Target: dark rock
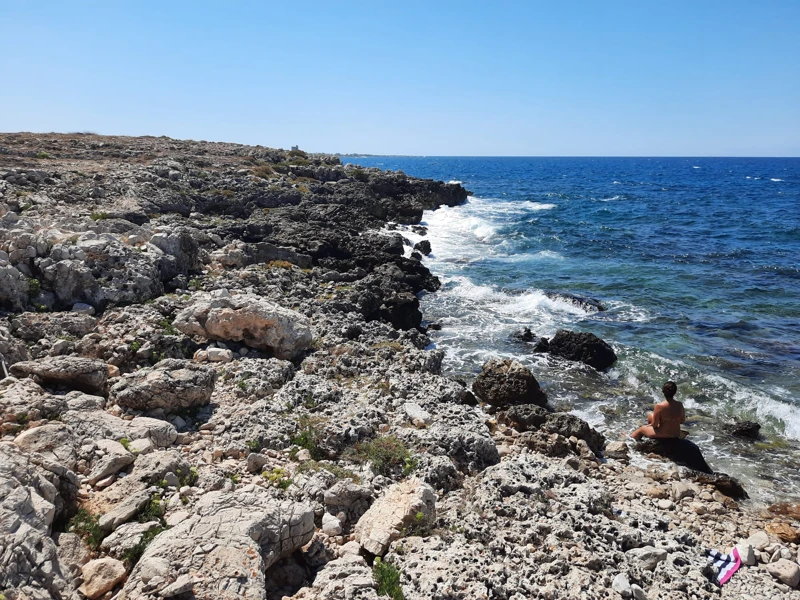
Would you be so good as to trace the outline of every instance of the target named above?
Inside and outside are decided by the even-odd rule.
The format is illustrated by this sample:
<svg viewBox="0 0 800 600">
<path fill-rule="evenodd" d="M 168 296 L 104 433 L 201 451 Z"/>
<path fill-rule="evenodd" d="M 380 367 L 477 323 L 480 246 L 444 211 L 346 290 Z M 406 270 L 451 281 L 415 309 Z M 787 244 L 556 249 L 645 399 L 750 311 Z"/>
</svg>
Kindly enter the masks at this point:
<svg viewBox="0 0 800 600">
<path fill-rule="evenodd" d="M 550 346 L 549 341 L 545 338 L 541 336 L 533 345 L 533 351 L 539 353 L 544 353 L 549 352 Z"/>
<path fill-rule="evenodd" d="M 731 498 L 738 499 L 744 499 L 749 497 L 741 483 L 735 478 L 724 473 L 717 472 L 711 473 L 699 472 L 691 473 L 691 477 L 698 483 L 711 485 L 722 493 Z"/>
<path fill-rule="evenodd" d="M 550 433 L 557 433 L 566 438 L 575 437 L 586 441 L 591 450 L 596 453 L 600 451 L 605 443 L 605 439 L 603 435 L 591 427 L 584 421 L 578 417 L 569 413 L 552 413 L 547 415 L 545 423 L 541 425 L 541 430 Z"/>
<path fill-rule="evenodd" d="M 572 332 L 565 330 L 559 330 L 549 343 L 549 353 L 569 360 L 582 362 L 598 370 L 604 370 L 613 365 L 617 357 L 612 347 L 603 340 L 591 333 L 583 332 Z"/>
<path fill-rule="evenodd" d="M 495 407 L 503 407 L 521 404 L 533 404 L 544 406 L 547 400 L 547 396 L 529 369 L 517 361 L 506 359 L 502 360 L 494 359 L 484 364 L 481 372 L 476 379 L 473 385 L 473 390 L 479 399 Z"/>
<path fill-rule="evenodd" d="M 658 439 L 643 439 L 636 444 L 636 450 L 646 453 L 652 453 L 669 459 L 676 463 L 702 473 L 713 474 L 712 470 L 705 460 L 700 450 L 697 445 L 690 441 L 685 439 L 675 438 L 662 438 Z"/>
<path fill-rule="evenodd" d="M 497 417 L 513 426 L 519 431 L 526 431 L 530 429 L 537 429 L 546 421 L 549 414 L 545 408 L 541 406 L 533 404 L 520 404 L 509 408 Z"/>
<path fill-rule="evenodd" d="M 515 332 L 510 335 L 511 341 L 520 343 L 531 344 L 533 352 L 547 352 L 549 349 L 549 341 L 545 338 L 536 336 L 527 326 L 521 330 Z"/>
<path fill-rule="evenodd" d="M 421 240 L 415 244 L 413 248 L 418 251 L 422 254 L 426 256 L 430 254 L 432 250 L 431 246 L 430 241 L 426 240 Z"/>
<path fill-rule="evenodd" d="M 511 334 L 510 338 L 514 341 L 520 342 L 529 343 L 534 341 L 535 337 L 530 328 L 526 327 L 521 330 L 515 332 Z"/>
<path fill-rule="evenodd" d="M 565 301 L 578 307 L 588 312 L 598 312 L 606 310 L 599 300 L 589 297 L 562 292 L 546 291 L 545 294 L 548 298 Z"/>
<path fill-rule="evenodd" d="M 760 436 L 759 432 L 762 425 L 752 421 L 736 421 L 732 423 L 722 425 L 723 430 L 733 436 L 757 440 Z"/>
</svg>

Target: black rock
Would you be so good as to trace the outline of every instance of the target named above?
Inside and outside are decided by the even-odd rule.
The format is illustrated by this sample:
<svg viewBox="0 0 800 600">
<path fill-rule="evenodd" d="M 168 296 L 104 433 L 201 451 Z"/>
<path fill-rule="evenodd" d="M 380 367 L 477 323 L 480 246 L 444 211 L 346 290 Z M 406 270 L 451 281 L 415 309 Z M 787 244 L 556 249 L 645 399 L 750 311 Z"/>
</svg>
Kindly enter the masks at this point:
<svg viewBox="0 0 800 600">
<path fill-rule="evenodd" d="M 429 255 L 432 250 L 430 242 L 427 240 L 421 240 L 414 245 L 413 249 L 418 251 L 424 255 Z"/>
<path fill-rule="evenodd" d="M 756 440 L 760 438 L 760 433 L 761 424 L 751 421 L 738 421 L 738 420 L 732 423 L 724 424 L 721 428 L 732 436 Z"/>
<path fill-rule="evenodd" d="M 605 311 L 606 309 L 599 300 L 589 297 L 563 292 L 546 291 L 545 294 L 548 298 L 562 300 L 570 303 L 589 312 L 596 312 Z"/>
<path fill-rule="evenodd" d="M 549 341 L 545 338 L 536 336 L 527 326 L 521 330 L 512 333 L 509 337 L 512 342 L 530 344 L 534 347 L 531 349 L 535 352 L 547 352 L 549 348 Z"/>
<path fill-rule="evenodd" d="M 738 499 L 743 499 L 749 497 L 742 485 L 740 481 L 733 477 L 724 473 L 717 472 L 711 473 L 696 472 L 691 474 L 692 477 L 696 482 L 713 486 L 722 493 L 731 498 Z"/>
<path fill-rule="evenodd" d="M 705 460 L 698 446 L 689 440 L 677 438 L 661 438 L 659 439 L 643 439 L 636 445 L 636 449 L 641 452 L 657 454 L 671 460 L 676 463 L 705 474 L 713 474 L 712 470 Z"/>
<path fill-rule="evenodd" d="M 510 338 L 514 341 L 528 343 L 533 342 L 535 337 L 530 328 L 526 327 L 521 330 L 515 332 L 510 335 Z"/>
<path fill-rule="evenodd" d="M 603 435 L 588 425 L 588 423 L 576 416 L 569 413 L 552 413 L 547 415 L 546 422 L 541 426 L 541 430 L 551 433 L 557 433 L 567 438 L 574 436 L 585 441 L 593 452 L 599 452 L 605 443 L 605 439 Z"/>
<path fill-rule="evenodd" d="M 569 360 L 582 362 L 591 366 L 598 370 L 604 370 L 613 365 L 617 357 L 612 347 L 603 340 L 591 333 L 581 332 L 572 332 L 565 330 L 559 330 L 549 343 L 549 353 Z"/>
<path fill-rule="evenodd" d="M 544 407 L 534 404 L 521 404 L 510 407 L 497 417 L 513 426 L 520 432 L 539 428 L 547 419 L 549 413 Z"/>
<path fill-rule="evenodd" d="M 533 404 L 544 406 L 547 400 L 547 396 L 529 369 L 517 361 L 492 359 L 484 364 L 481 372 L 476 379 L 473 385 L 473 390 L 479 399 L 495 407 L 503 407 L 521 404 Z"/>
</svg>

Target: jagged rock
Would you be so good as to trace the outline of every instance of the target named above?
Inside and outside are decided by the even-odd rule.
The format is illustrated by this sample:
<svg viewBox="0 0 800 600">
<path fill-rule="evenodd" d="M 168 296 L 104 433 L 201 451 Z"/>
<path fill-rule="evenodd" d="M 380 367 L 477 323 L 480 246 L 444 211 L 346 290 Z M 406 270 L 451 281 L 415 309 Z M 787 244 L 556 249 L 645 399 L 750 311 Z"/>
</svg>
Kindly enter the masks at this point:
<svg viewBox="0 0 800 600">
<path fill-rule="evenodd" d="M 378 600 L 377 587 L 373 577 L 372 570 L 361 556 L 348 554 L 326 564 L 317 574 L 311 587 L 306 587 L 297 592 L 290 600 L 329 600 L 333 599 L 352 600 Z"/>
<path fill-rule="evenodd" d="M 432 524 L 436 517 L 436 496 L 432 488 L 416 479 L 410 479 L 393 486 L 380 498 L 371 507 L 359 520 L 355 529 L 355 538 L 368 552 L 383 557 L 392 542 L 400 537 L 404 529 L 411 527 L 419 527 Z"/>
<path fill-rule="evenodd" d="M 257 296 L 248 294 L 243 294 L 227 298 L 202 297 L 178 314 L 172 324 L 186 335 L 197 335 L 210 339 L 242 342 L 252 348 L 269 351 L 276 357 L 282 359 L 291 359 L 308 347 L 312 340 L 308 319 L 296 312 L 282 307 Z"/>
<path fill-rule="evenodd" d="M 34 375 L 46 384 L 57 385 L 62 385 L 66 387 L 91 393 L 104 394 L 108 375 L 107 365 L 101 361 L 73 356 L 60 356 L 58 357 L 48 357 L 35 361 L 19 362 L 11 366 L 11 372 L 17 377 L 24 377 Z"/>
<path fill-rule="evenodd" d="M 18 427 L 18 421 L 21 416 L 23 421 L 34 421 L 45 418 L 50 419 L 57 417 L 67 408 L 67 403 L 63 397 L 47 395 L 42 388 L 31 379 L 16 380 L 13 376 L 0 380 L 0 418 L 3 430 Z"/>
<path fill-rule="evenodd" d="M 162 409 L 169 413 L 179 410 L 203 406 L 209 402 L 216 380 L 216 372 L 212 369 L 187 360 L 175 359 L 164 359 L 151 368 L 146 368 L 123 377 L 111 387 L 110 398 L 120 406 L 138 410 L 147 410 Z"/>
<path fill-rule="evenodd" d="M 595 453 L 599 452 L 605 442 L 604 436 L 588 425 L 585 421 L 574 415 L 567 413 L 552 413 L 547 415 L 546 420 L 541 426 L 542 431 L 550 433 L 556 433 L 566 438 L 574 437 L 586 441 L 590 449 Z"/>
<path fill-rule="evenodd" d="M 724 424 L 723 429 L 732 436 L 758 440 L 760 435 L 759 433 L 761 425 L 752 421 L 736 421 L 733 423 Z"/>
<path fill-rule="evenodd" d="M 158 267 L 162 281 L 169 281 L 180 274 L 185 275 L 191 272 L 199 271 L 202 266 L 199 257 L 199 245 L 190 231 L 184 228 L 179 228 L 168 232 L 160 232 L 155 234 L 150 238 L 149 242 L 163 253 L 158 262 Z"/>
<path fill-rule="evenodd" d="M 159 521 L 150 521 L 143 523 L 133 522 L 122 524 L 106 537 L 102 541 L 100 549 L 104 552 L 109 554 L 117 558 L 122 558 L 125 552 L 133 548 L 141 541 L 144 534 L 154 528 L 160 527 Z"/>
<path fill-rule="evenodd" d="M 3 370 L 18 362 L 30 360 L 30 354 L 26 345 L 23 341 L 13 336 L 6 327 L 0 326 L 0 380 L 8 374 Z"/>
<path fill-rule="evenodd" d="M 696 482 L 713 486 L 721 493 L 731 498 L 738 499 L 748 498 L 748 495 L 740 481 L 733 477 L 724 473 L 717 472 L 707 473 L 700 471 L 689 473 Z"/>
<path fill-rule="evenodd" d="M 33 456 L 23 455 L 17 447 L 12 444 L 0 442 L 0 591 L 15 590 L 21 597 L 39 600 L 68 597 L 72 589 L 72 579 L 69 567 L 61 563 L 55 543 L 49 534 L 52 522 L 57 515 L 65 516 L 67 503 L 74 505 L 77 483 L 75 476 L 61 467 L 62 476 L 44 469 L 33 461 Z"/>
<path fill-rule="evenodd" d="M 0 264 L 0 306 L 16 310 L 21 310 L 26 306 L 29 296 L 30 284 L 28 278 L 15 267 L 2 261 Z"/>
<path fill-rule="evenodd" d="M 432 250 L 431 246 L 430 241 L 426 240 L 421 240 L 414 245 L 413 248 L 415 250 L 426 256 L 430 254 Z"/>
<path fill-rule="evenodd" d="M 173 424 L 163 420 L 146 417 L 137 417 L 129 421 L 114 416 L 103 410 L 99 410 L 96 405 L 90 409 L 68 410 L 61 415 L 63 422 L 67 424 L 76 436 L 85 442 L 104 438 L 118 440 L 125 438 L 132 440 L 148 439 L 157 447 L 167 447 L 173 444 L 177 438 L 177 432 Z"/>
<path fill-rule="evenodd" d="M 661 549 L 657 549 L 651 546 L 646 546 L 629 550 L 626 553 L 627 558 L 644 570 L 652 571 L 659 563 L 665 561 L 668 554 L 666 550 Z"/>
<path fill-rule="evenodd" d="M 800 543 L 800 530 L 787 523 L 777 522 L 769 523 L 764 527 L 768 533 L 776 536 L 786 543 L 795 544 Z"/>
<path fill-rule="evenodd" d="M 572 450 L 568 439 L 557 433 L 549 433 L 540 430 L 536 431 L 529 431 L 521 433 L 516 439 L 515 444 L 521 446 L 525 446 L 534 451 L 547 456 L 556 457 L 563 457 L 571 454 Z"/>
<path fill-rule="evenodd" d="M 134 456 L 129 452 L 118 442 L 111 440 L 97 440 L 96 445 L 104 454 L 95 462 L 88 476 L 88 481 L 92 486 L 102 479 L 115 474 L 122 469 L 134 462 Z"/>
<path fill-rule="evenodd" d="M 122 562 L 115 559 L 106 557 L 97 559 L 90 561 L 82 567 L 82 573 L 84 580 L 84 584 L 78 589 L 82 594 L 91 600 L 98 598 L 124 581 L 126 577 L 126 570 Z"/>
<path fill-rule="evenodd" d="M 545 294 L 548 298 L 560 300 L 567 302 L 588 312 L 600 312 L 606 310 L 600 301 L 590 297 L 563 292 L 546 291 Z"/>
<path fill-rule="evenodd" d="M 99 518 L 98 523 L 99 527 L 105 531 L 112 531 L 126 523 L 138 513 L 151 499 L 151 494 L 145 491 L 141 490 L 130 495 L 125 496 L 113 509 L 105 513 Z"/>
<path fill-rule="evenodd" d="M 140 597 L 146 584 L 143 576 L 145 569 L 155 561 L 164 562 L 158 574 L 168 581 L 179 576 L 183 570 L 202 574 L 202 580 L 194 583 L 193 592 L 196 597 L 227 599 L 262 599 L 266 595 L 264 571 L 278 560 L 304 545 L 311 539 L 314 531 L 313 511 L 308 505 L 293 503 L 281 503 L 267 496 L 256 487 L 232 492 L 210 492 L 202 496 L 194 507 L 194 514 L 174 527 L 159 534 L 148 546 L 142 558 L 132 571 L 119 599 Z"/>
<path fill-rule="evenodd" d="M 502 360 L 492 359 L 483 365 L 482 370 L 473 384 L 473 390 L 478 398 L 494 407 L 502 407 L 520 404 L 533 404 L 544 406 L 547 400 L 547 396 L 541 389 L 538 382 L 527 367 L 517 361 L 506 359 Z"/>
<path fill-rule="evenodd" d="M 28 342 L 37 341 L 43 338 L 52 338 L 62 335 L 68 335 L 76 338 L 80 338 L 94 330 L 97 325 L 97 319 L 89 315 L 76 312 L 66 312 L 44 313 L 25 312 L 14 317 L 10 323 L 10 331 L 15 336 Z"/>
<path fill-rule="evenodd" d="M 498 419 L 501 419 L 521 432 L 533 429 L 538 429 L 547 419 L 549 413 L 544 407 L 533 404 L 520 404 L 510 407 L 498 415 Z"/>
<path fill-rule="evenodd" d="M 31 428 L 19 434 L 14 440 L 14 444 L 25 452 L 37 452 L 47 459 L 62 465 L 70 470 L 74 470 L 77 460 L 76 446 L 74 436 L 67 426 L 61 423 L 53 423 Z"/>
<path fill-rule="evenodd" d="M 548 353 L 573 361 L 580 361 L 598 370 L 605 370 L 616 362 L 617 357 L 612 347 L 604 341 L 591 333 L 581 332 L 572 332 L 565 330 L 559 330 L 549 342 Z"/>
<path fill-rule="evenodd" d="M 614 441 L 607 443 L 604 449 L 604 455 L 608 458 L 612 458 L 618 460 L 627 460 L 629 457 L 629 450 L 627 444 L 622 441 Z"/>
</svg>

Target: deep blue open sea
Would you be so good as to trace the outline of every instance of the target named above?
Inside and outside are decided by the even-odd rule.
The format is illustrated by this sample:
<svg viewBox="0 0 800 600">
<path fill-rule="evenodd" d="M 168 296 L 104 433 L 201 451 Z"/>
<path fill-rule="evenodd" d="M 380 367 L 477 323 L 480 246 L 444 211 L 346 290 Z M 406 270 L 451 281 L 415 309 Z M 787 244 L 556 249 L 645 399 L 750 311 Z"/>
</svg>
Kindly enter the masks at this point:
<svg viewBox="0 0 800 600">
<path fill-rule="evenodd" d="M 451 374 L 474 375 L 489 356 L 514 356 L 530 366 L 555 405 L 573 410 L 615 439 L 641 422 L 667 379 L 678 381 L 680 398 L 687 403 L 689 437 L 702 447 L 713 467 L 745 478 L 754 496 L 762 500 L 800 496 L 800 212 L 800 159 L 700 158 L 542 158 L 362 157 L 344 159 L 358 164 L 402 171 L 414 176 L 460 182 L 473 193 L 465 205 L 426 212 L 424 220 L 434 253 L 424 262 L 445 282 L 440 292 L 423 297 L 424 317 L 443 326 L 431 338 L 446 354 L 445 369 Z M 527 346 L 511 341 L 508 335 L 526 325 L 536 334 L 549 336 L 562 327 L 593 332 L 615 346 L 620 361 L 604 374 L 530 352 Z M 765 439 L 759 443 L 734 441 L 720 431 L 720 424 L 735 417 L 760 421 Z M 609 309 L 603 312 L 589 312 L 544 294 L 548 290 L 596 297 Z M 412 243 L 424 238 L 406 227 L 400 230 Z"/>
</svg>

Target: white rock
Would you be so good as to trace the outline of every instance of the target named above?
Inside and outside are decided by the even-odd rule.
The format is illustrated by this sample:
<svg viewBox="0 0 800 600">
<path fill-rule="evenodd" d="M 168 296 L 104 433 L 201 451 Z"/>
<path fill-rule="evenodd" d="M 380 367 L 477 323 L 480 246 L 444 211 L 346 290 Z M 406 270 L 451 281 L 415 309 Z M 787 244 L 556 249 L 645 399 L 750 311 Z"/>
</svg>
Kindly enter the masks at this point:
<svg viewBox="0 0 800 600">
<path fill-rule="evenodd" d="M 643 589 L 639 586 L 635 584 L 631 584 L 631 589 L 634 600 L 647 600 L 647 597 Z"/>
<path fill-rule="evenodd" d="M 771 542 L 768 535 L 764 530 L 758 530 L 750 533 L 752 534 L 747 538 L 746 543 L 748 543 L 756 550 L 764 550 L 769 546 Z"/>
<path fill-rule="evenodd" d="M 657 549 L 651 546 L 644 546 L 644 547 L 632 549 L 626 552 L 626 555 L 636 563 L 639 564 L 642 569 L 649 570 L 653 570 L 661 562 L 667 559 L 667 552 L 662 549 Z"/>
<path fill-rule="evenodd" d="M 207 357 L 209 361 L 214 362 L 220 362 L 224 363 L 231 362 L 233 358 L 233 354 L 231 350 L 218 348 L 207 348 Z"/>
<path fill-rule="evenodd" d="M 632 596 L 631 585 L 626 573 L 622 572 L 617 574 L 612 581 L 612 589 L 621 595 L 622 598 L 629 598 Z"/>
<path fill-rule="evenodd" d="M 745 541 L 740 543 L 736 547 L 740 556 L 742 563 L 747 566 L 752 566 L 756 563 L 755 556 L 753 546 Z"/>
<path fill-rule="evenodd" d="M 342 524 L 338 518 L 327 512 L 323 514 L 322 521 L 322 532 L 329 536 L 336 536 L 342 534 Z"/>
<path fill-rule="evenodd" d="M 126 571 L 122 562 L 112 558 L 102 558 L 90 561 L 82 567 L 82 572 L 84 583 L 78 590 L 91 600 L 100 597 L 126 579 Z"/>
<path fill-rule="evenodd" d="M 784 559 L 779 560 L 766 566 L 766 570 L 774 577 L 786 585 L 793 587 L 797 587 L 800 582 L 800 565 L 792 561 Z"/>
</svg>

